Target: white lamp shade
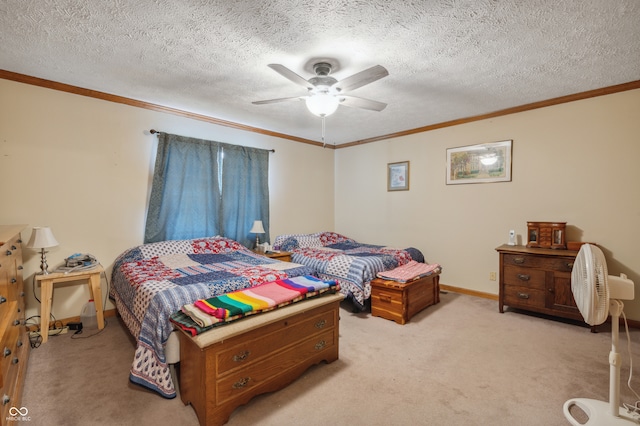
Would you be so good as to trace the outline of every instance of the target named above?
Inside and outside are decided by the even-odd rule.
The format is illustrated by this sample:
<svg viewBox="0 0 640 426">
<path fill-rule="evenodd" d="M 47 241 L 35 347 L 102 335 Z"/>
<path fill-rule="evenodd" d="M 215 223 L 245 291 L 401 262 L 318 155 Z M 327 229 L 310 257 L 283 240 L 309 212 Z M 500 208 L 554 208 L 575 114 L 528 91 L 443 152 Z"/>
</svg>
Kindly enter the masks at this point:
<svg viewBox="0 0 640 426">
<path fill-rule="evenodd" d="M 265 233 L 265 232 L 262 221 L 260 220 L 255 220 L 251 229 L 249 232 L 252 233 L 258 234 Z"/>
<path fill-rule="evenodd" d="M 35 248 L 37 249 L 53 247 L 59 244 L 55 238 L 50 228 L 48 227 L 34 227 L 30 238 L 27 244 L 27 248 Z"/>
<path fill-rule="evenodd" d="M 334 113 L 337 109 L 339 105 L 339 99 L 335 96 L 330 94 L 324 93 L 317 93 L 309 96 L 306 100 L 306 105 L 310 112 L 317 116 L 321 117 L 325 117 L 330 115 Z"/>
</svg>

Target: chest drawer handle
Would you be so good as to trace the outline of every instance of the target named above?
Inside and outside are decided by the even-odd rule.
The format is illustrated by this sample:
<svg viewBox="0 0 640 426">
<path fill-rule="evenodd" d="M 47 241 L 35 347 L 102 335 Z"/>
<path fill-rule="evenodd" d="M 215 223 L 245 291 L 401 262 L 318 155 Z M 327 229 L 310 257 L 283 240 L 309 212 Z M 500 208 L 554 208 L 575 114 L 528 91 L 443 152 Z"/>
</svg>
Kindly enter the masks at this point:
<svg viewBox="0 0 640 426">
<path fill-rule="evenodd" d="M 6 253 L 7 256 L 11 256 L 12 254 L 13 253 L 9 250 L 7 250 Z"/>
<path fill-rule="evenodd" d="M 321 319 L 323 320 L 319 320 L 315 325 L 315 328 L 320 329 L 324 328 L 326 325 L 327 321 L 325 319 Z"/>
<path fill-rule="evenodd" d="M 0 295 L 0 304 L 7 302 L 7 299 L 3 296 Z"/>
<path fill-rule="evenodd" d="M 570 262 L 566 264 L 567 268 L 572 269 L 573 269 L 574 263 L 572 262 Z"/>
<path fill-rule="evenodd" d="M 11 354 L 11 350 L 7 347 L 5 347 L 3 351 L 3 356 L 6 357 L 10 355 Z"/>
<path fill-rule="evenodd" d="M 250 354 L 250 352 L 248 351 L 244 351 L 244 352 L 234 355 L 233 358 L 232 358 L 234 362 L 241 362 L 247 359 L 247 358 Z"/>
<path fill-rule="evenodd" d="M 241 388 L 246 387 L 251 379 L 248 377 L 246 377 L 241 379 L 232 385 L 233 390 L 234 389 L 238 389 Z"/>
<path fill-rule="evenodd" d="M 8 395 L 4 394 L 2 398 L 2 404 L 3 406 L 9 403 L 10 401 L 10 397 Z"/>
<path fill-rule="evenodd" d="M 529 294 L 525 293 L 518 293 L 518 297 L 521 299 L 529 299 Z"/>
<path fill-rule="evenodd" d="M 11 280 L 11 284 L 13 284 L 17 283 L 17 279 L 16 278 L 12 278 Z"/>
<path fill-rule="evenodd" d="M 13 365 L 14 363 L 14 365 L 19 363 L 19 358 L 15 357 L 14 357 L 11 362 Z"/>
<path fill-rule="evenodd" d="M 321 342 L 316 343 L 315 347 L 314 345 L 315 350 L 321 350 L 326 346 L 326 342 L 323 340 L 319 341 Z"/>
<path fill-rule="evenodd" d="M 522 274 L 518 274 L 517 276 L 520 280 L 525 281 L 529 281 L 530 279 L 530 275 Z"/>
<path fill-rule="evenodd" d="M 513 262 L 516 264 L 523 264 L 525 262 L 525 258 L 523 257 L 517 257 L 513 259 Z"/>
</svg>

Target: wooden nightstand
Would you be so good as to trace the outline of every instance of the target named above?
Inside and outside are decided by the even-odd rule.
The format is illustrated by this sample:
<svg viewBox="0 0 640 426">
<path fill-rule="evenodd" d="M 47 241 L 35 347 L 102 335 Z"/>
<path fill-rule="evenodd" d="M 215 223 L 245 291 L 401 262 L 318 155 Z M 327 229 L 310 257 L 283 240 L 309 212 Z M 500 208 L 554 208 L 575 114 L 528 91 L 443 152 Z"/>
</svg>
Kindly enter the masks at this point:
<svg viewBox="0 0 640 426">
<path fill-rule="evenodd" d="M 101 265 L 98 265 L 90 270 L 65 273 L 59 273 L 55 272 L 44 275 L 36 275 L 35 278 L 41 285 L 41 329 L 42 343 L 46 343 L 48 339 L 48 333 L 54 284 L 62 282 L 86 280 L 88 281 L 91 298 L 95 301 L 97 321 L 99 330 L 104 329 L 104 320 L 102 304 L 102 295 L 100 281 L 101 274 L 104 270 Z"/>
<path fill-rule="evenodd" d="M 283 251 L 277 252 L 270 252 L 268 253 L 258 252 L 254 250 L 255 254 L 259 254 L 269 258 L 275 259 L 286 262 L 291 262 L 291 257 L 292 253 L 290 252 Z"/>
</svg>

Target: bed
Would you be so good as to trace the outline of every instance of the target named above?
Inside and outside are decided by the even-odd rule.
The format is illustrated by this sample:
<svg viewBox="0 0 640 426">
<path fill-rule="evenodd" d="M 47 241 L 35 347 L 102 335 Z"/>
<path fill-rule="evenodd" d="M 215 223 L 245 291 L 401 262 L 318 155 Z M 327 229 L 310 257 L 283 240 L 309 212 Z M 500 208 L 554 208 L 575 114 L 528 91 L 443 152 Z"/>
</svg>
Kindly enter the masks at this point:
<svg viewBox="0 0 640 426">
<path fill-rule="evenodd" d="M 310 269 L 302 265 L 271 259 L 254 253 L 234 240 L 218 236 L 200 239 L 168 241 L 146 244 L 126 250 L 114 262 L 111 287 L 109 292 L 124 323 L 136 340 L 136 349 L 130 372 L 130 381 L 155 391 L 167 398 L 174 398 L 176 393 L 167 358 L 166 345 L 173 330 L 169 316 L 180 309 L 183 305 L 214 296 L 272 281 L 311 273 Z"/>
<path fill-rule="evenodd" d="M 313 274 L 322 279 L 336 279 L 340 285 L 342 293 L 351 300 L 357 309 L 364 311 L 371 295 L 371 282 L 379 272 L 390 270 L 407 263 L 413 260 L 417 262 L 426 262 L 421 250 L 412 247 L 403 249 L 377 245 L 360 243 L 343 235 L 333 232 L 320 232 L 312 234 L 300 234 L 282 235 L 275 238 L 273 246 L 274 250 L 279 250 L 291 252 L 293 262 L 308 266 L 313 270 Z"/>
</svg>

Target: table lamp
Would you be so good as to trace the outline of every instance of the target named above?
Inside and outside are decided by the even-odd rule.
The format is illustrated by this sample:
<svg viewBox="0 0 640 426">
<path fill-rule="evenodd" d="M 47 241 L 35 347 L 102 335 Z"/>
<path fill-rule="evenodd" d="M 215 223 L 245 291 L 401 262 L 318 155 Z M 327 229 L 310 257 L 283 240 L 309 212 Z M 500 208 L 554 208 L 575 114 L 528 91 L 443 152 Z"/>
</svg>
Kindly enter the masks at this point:
<svg viewBox="0 0 640 426">
<path fill-rule="evenodd" d="M 45 275 L 49 274 L 47 265 L 45 248 L 55 247 L 59 244 L 53 235 L 52 230 L 48 227 L 34 227 L 30 238 L 26 246 L 27 248 L 40 249 L 41 251 L 41 274 Z"/>
<path fill-rule="evenodd" d="M 259 240 L 259 234 L 264 234 L 265 232 L 262 221 L 260 220 L 255 220 L 251 229 L 249 232 L 251 233 L 255 233 L 256 235 L 256 241 L 255 246 L 256 250 L 258 248 Z"/>
</svg>

